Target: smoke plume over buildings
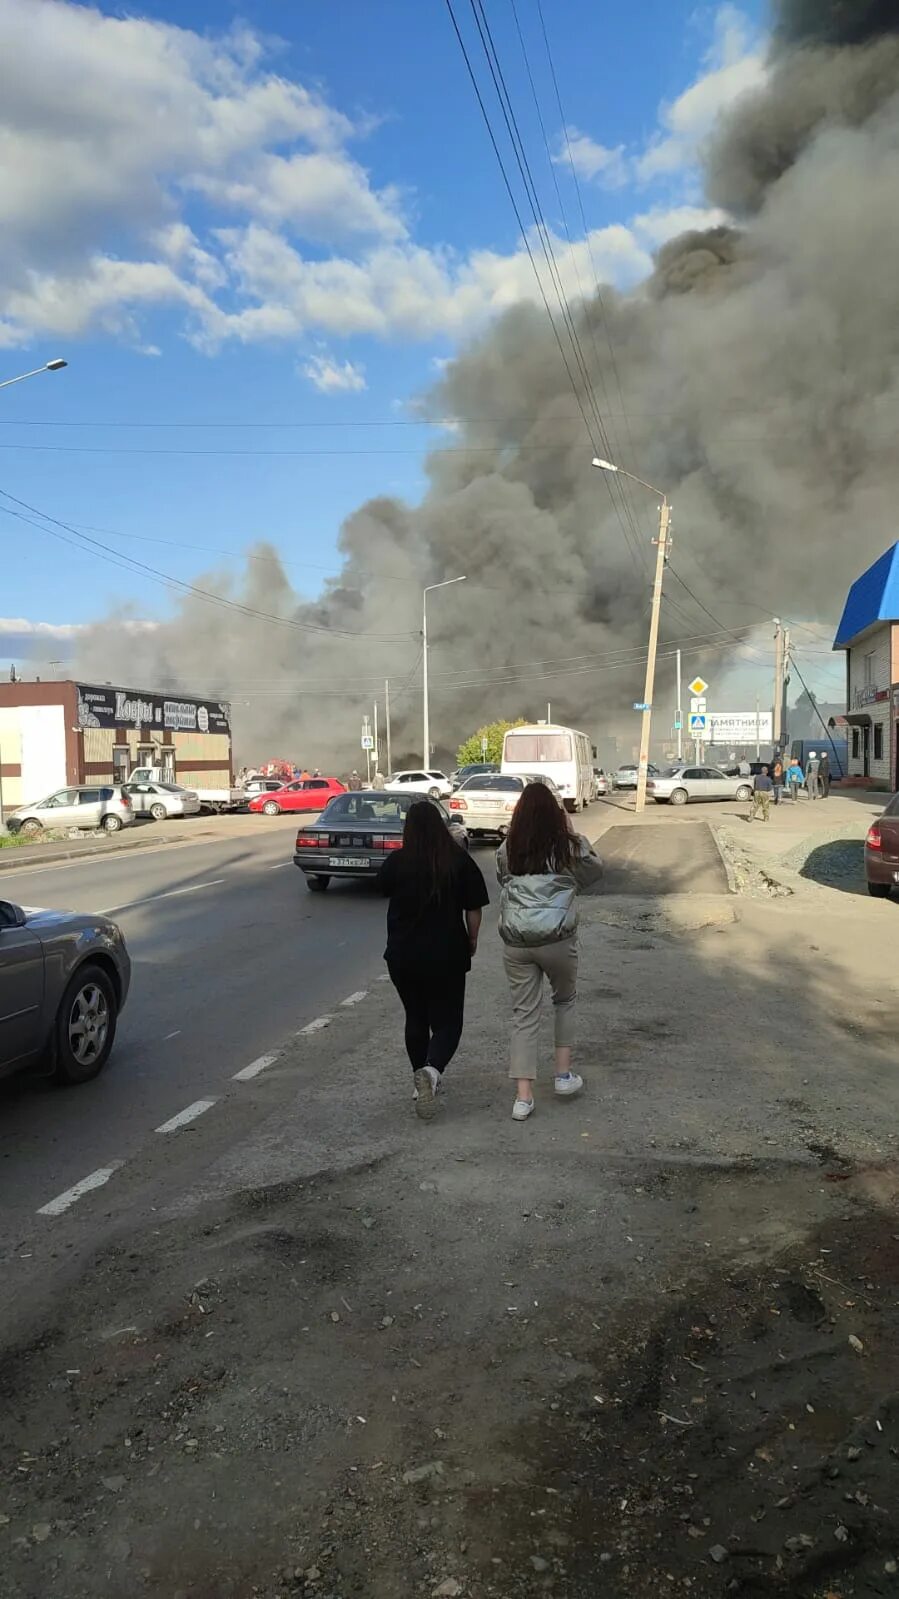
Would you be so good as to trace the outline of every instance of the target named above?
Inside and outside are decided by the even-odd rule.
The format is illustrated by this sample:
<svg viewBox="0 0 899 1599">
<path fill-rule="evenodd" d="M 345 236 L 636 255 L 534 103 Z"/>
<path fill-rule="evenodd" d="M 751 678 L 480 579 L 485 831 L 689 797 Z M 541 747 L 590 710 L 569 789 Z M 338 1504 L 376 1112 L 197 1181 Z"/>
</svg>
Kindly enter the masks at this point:
<svg viewBox="0 0 899 1599">
<path fill-rule="evenodd" d="M 769 615 L 831 616 L 856 573 L 895 538 L 894 435 L 899 418 L 899 9 L 893 0 L 780 0 L 765 85 L 736 103 L 704 153 L 709 200 L 728 211 L 733 225 L 683 236 L 662 248 L 651 282 L 627 296 L 610 290 L 573 311 L 614 458 L 668 492 L 674 506 L 674 567 L 714 612 L 732 626 Z M 273 550 L 256 546 L 239 589 L 210 573 L 197 582 L 307 631 L 185 599 L 173 621 L 139 635 L 108 622 L 79 639 L 79 671 L 97 677 L 205 690 L 233 698 L 238 751 L 253 758 L 278 750 L 345 767 L 358 747 L 359 715 L 389 675 L 393 692 L 394 755 L 419 749 L 421 586 L 465 573 L 468 581 L 436 598 L 429 611 L 434 729 L 446 747 L 487 716 L 546 713 L 597 732 L 617 721 L 641 688 L 639 667 L 615 665 L 627 651 L 634 661 L 645 641 L 648 583 L 635 544 L 648 564 L 656 510 L 651 496 L 634 489 L 622 505 L 616 483 L 590 467 L 593 450 L 543 308 L 514 308 L 452 362 L 425 403 L 427 416 L 459 418 L 457 429 L 428 460 L 428 493 L 416 507 L 385 497 L 362 505 L 341 529 L 343 570 L 314 603 L 299 602 Z M 713 632 L 714 625 L 669 575 L 668 639 Z M 698 654 L 688 664 L 706 668 L 722 659 Z"/>
</svg>

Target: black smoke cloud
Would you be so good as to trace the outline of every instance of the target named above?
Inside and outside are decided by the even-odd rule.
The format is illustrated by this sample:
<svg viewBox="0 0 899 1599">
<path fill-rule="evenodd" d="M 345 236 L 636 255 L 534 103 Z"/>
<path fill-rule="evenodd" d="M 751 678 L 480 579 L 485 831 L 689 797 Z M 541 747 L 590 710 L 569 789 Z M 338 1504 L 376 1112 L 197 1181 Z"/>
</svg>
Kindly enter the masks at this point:
<svg viewBox="0 0 899 1599">
<path fill-rule="evenodd" d="M 709 194 L 735 217 L 735 225 L 677 239 L 661 250 L 652 280 L 630 296 L 607 290 L 577 321 L 617 459 L 667 489 L 674 503 L 674 565 L 717 613 L 734 623 L 764 612 L 832 618 L 853 576 L 895 538 L 894 436 L 899 415 L 899 206 L 899 39 L 895 4 L 782 0 L 775 21 L 767 85 L 735 106 L 706 151 Z M 433 683 L 432 727 L 441 750 L 495 714 L 553 714 L 599 733 L 619 725 L 641 689 L 639 668 L 611 670 L 580 659 L 639 647 L 645 639 L 648 584 L 625 541 L 543 312 L 524 305 L 511 311 L 454 361 L 425 403 L 426 415 L 462 418 L 447 453 L 433 452 L 427 463 L 429 489 L 418 507 L 380 498 L 361 507 L 341 529 L 342 573 L 313 604 L 298 600 L 273 550 L 256 546 L 239 590 L 212 575 L 203 583 L 260 610 L 360 637 L 328 638 L 185 602 L 174 620 L 138 637 L 110 621 L 81 642 L 79 668 L 92 676 L 225 694 L 234 700 L 238 750 L 247 759 L 280 750 L 322 763 L 353 764 L 359 719 L 386 675 L 393 685 L 394 755 L 419 750 L 420 700 L 417 696 L 421 585 L 465 573 L 468 581 L 433 598 L 429 614 Z M 669 578 L 668 636 L 700 633 L 713 627 Z M 631 502 L 647 558 L 656 507 L 636 490 Z M 691 660 L 721 682 L 721 655 Z M 570 661 L 567 676 L 541 663 Z M 488 680 L 518 676 L 502 688 Z"/>
</svg>

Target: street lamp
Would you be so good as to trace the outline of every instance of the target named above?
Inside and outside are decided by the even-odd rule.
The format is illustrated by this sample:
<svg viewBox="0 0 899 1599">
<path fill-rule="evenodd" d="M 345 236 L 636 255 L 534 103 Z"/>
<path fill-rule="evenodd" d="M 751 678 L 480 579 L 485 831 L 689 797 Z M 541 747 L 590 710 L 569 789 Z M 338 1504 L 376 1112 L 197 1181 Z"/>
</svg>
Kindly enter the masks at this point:
<svg viewBox="0 0 899 1599">
<path fill-rule="evenodd" d="M 427 772 L 430 755 L 428 664 L 427 607 L 427 594 L 440 588 L 465 581 L 465 575 L 427 586 L 423 591 L 423 625 L 422 629 L 423 649 L 423 740 L 424 754 L 423 765 Z"/>
<path fill-rule="evenodd" d="M 64 368 L 68 365 L 66 360 L 58 358 L 49 361 L 40 367 L 6 380 L 0 381 L 0 388 L 6 387 L 47 371 L 57 371 Z"/>
<path fill-rule="evenodd" d="M 670 506 L 666 494 L 644 480 L 605 460 L 594 456 L 592 463 L 593 467 L 611 473 L 619 474 L 646 488 L 660 498 L 656 567 L 652 595 L 650 626 L 641 727 L 637 788 L 635 799 L 635 811 L 639 813 L 645 809 L 651 726 L 651 720 L 663 577 L 670 541 L 669 536 Z"/>
</svg>

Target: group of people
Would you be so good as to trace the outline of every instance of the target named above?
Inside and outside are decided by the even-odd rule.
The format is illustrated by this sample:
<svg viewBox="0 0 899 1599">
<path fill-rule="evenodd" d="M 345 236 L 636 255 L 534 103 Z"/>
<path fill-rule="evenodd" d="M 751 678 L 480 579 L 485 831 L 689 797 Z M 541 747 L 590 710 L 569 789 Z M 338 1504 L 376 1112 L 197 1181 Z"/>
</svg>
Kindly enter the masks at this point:
<svg viewBox="0 0 899 1599">
<path fill-rule="evenodd" d="M 752 804 L 749 820 L 759 817 L 767 822 L 772 798 L 775 805 L 779 804 L 785 786 L 789 787 L 792 800 L 798 800 L 800 788 L 806 787 L 810 799 L 826 798 L 830 795 L 831 777 L 829 758 L 826 751 L 819 754 L 810 750 L 805 774 L 798 759 L 792 757 L 785 761 L 780 755 L 776 755 L 771 767 L 764 765 L 754 779 Z"/>
<path fill-rule="evenodd" d="M 515 1085 L 513 1119 L 526 1121 L 535 1109 L 534 1086 L 538 1073 L 538 1035 L 545 978 L 551 987 L 555 1021 L 554 1091 L 561 1098 L 580 1092 L 584 1079 L 572 1070 L 578 957 L 576 896 L 602 879 L 602 863 L 586 838 L 574 832 L 571 820 L 545 784 L 526 786 L 513 812 L 508 833 L 495 859 L 500 891 L 499 933 L 511 1001 L 511 1040 L 509 1074 Z M 438 807 L 424 799 L 408 808 L 401 848 L 390 855 L 379 872 L 379 888 L 388 897 L 386 963 L 405 1012 L 405 1044 L 413 1075 L 413 1096 L 419 1118 L 432 1118 L 446 1069 L 459 1046 L 463 1029 L 466 980 L 478 948 L 483 908 L 490 901 L 483 873 L 467 851 L 455 842 Z"/>
</svg>

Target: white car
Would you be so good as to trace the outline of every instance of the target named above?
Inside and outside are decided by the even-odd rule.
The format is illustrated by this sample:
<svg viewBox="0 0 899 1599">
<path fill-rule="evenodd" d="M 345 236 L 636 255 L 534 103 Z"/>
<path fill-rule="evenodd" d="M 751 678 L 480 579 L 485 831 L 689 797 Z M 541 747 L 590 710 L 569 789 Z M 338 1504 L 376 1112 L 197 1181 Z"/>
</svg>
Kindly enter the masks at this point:
<svg viewBox="0 0 899 1599">
<path fill-rule="evenodd" d="M 179 785 L 159 781 L 155 782 L 136 782 L 123 785 L 123 792 L 129 795 L 135 815 L 147 815 L 157 822 L 173 817 L 186 817 L 200 814 L 201 804 L 197 791 Z"/>
<path fill-rule="evenodd" d="M 419 793 L 442 799 L 448 798 L 453 792 L 452 782 L 442 771 L 417 769 L 392 774 L 385 785 L 386 792 L 411 793 Z"/>
<path fill-rule="evenodd" d="M 753 787 L 752 778 L 730 777 L 718 768 L 691 766 L 683 763 L 669 768 L 648 780 L 647 795 L 659 803 L 668 803 L 678 806 L 697 801 L 728 800 L 746 801 L 751 798 Z"/>
</svg>

